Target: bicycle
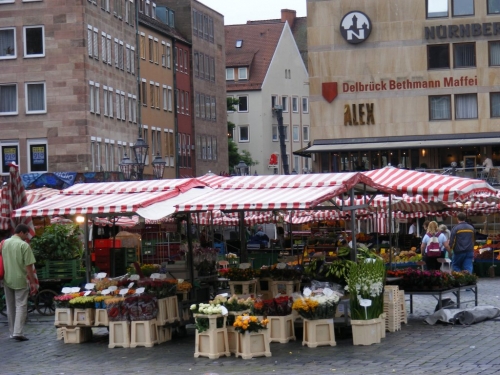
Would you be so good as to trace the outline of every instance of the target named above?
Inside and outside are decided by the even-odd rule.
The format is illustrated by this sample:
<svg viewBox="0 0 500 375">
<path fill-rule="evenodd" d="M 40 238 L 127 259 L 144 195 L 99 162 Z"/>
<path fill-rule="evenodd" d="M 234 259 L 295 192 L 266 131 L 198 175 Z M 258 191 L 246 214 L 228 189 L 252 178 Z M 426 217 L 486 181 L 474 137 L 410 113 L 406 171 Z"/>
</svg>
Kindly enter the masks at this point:
<svg viewBox="0 0 500 375">
<path fill-rule="evenodd" d="M 28 314 L 33 312 L 37 310 L 39 314 L 46 316 L 50 316 L 55 314 L 55 305 L 53 299 L 57 294 L 57 293 L 50 289 L 46 289 L 39 291 L 36 295 L 28 297 L 28 303 L 27 308 L 28 310 Z M 0 290 L 0 312 L 3 316 L 7 316 L 7 308 L 6 304 L 4 291 L 3 286 Z"/>
</svg>

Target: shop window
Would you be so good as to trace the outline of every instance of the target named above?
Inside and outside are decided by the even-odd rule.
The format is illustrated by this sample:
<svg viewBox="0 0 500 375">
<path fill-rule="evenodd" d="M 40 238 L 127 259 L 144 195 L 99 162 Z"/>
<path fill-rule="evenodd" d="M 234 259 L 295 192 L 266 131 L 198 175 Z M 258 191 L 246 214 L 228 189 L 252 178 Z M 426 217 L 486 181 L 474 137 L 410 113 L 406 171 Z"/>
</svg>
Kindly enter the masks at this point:
<svg viewBox="0 0 500 375">
<path fill-rule="evenodd" d="M 500 66 L 500 41 L 492 41 L 490 42 L 489 43 L 489 66 Z"/>
<path fill-rule="evenodd" d="M 428 45 L 427 50 L 428 65 L 428 69 L 441 69 L 450 68 L 449 44 L 444 44 L 440 45 Z"/>
<path fill-rule="evenodd" d="M 448 1 L 449 0 L 427 0 L 426 3 L 427 14 L 427 18 L 437 18 L 448 17 L 449 8 Z"/>
<path fill-rule="evenodd" d="M 239 142 L 249 142 L 249 127 L 245 125 L 246 126 L 239 126 L 238 129 L 239 139 L 238 137 Z"/>
<path fill-rule="evenodd" d="M 474 0 L 452 0 L 452 13 L 453 17 L 457 17 L 474 15 Z"/>
<path fill-rule="evenodd" d="M 475 119 L 478 117 L 477 94 L 456 94 L 455 97 L 455 119 Z"/>
<path fill-rule="evenodd" d="M 488 0 L 488 4 L 487 9 L 488 14 L 499 14 L 500 12 L 500 0 Z"/>
<path fill-rule="evenodd" d="M 451 97 L 448 95 L 441 96 L 429 96 L 429 114 L 430 112 L 429 120 L 447 120 L 451 119 Z"/>
<path fill-rule="evenodd" d="M 495 117 L 500 117 L 500 92 L 495 92 L 497 93 L 490 93 L 490 114 L 492 118 Z"/>
<path fill-rule="evenodd" d="M 462 43 L 453 45 L 454 51 L 454 68 L 474 67 L 476 66 L 475 43 Z"/>
<path fill-rule="evenodd" d="M 226 68 L 226 80 L 234 80 L 234 68 Z"/>
<path fill-rule="evenodd" d="M 238 112 L 248 112 L 248 96 L 238 96 L 239 103 L 238 106 Z"/>
<path fill-rule="evenodd" d="M 9 174 L 10 163 L 15 163 L 19 166 L 19 145 L 16 143 L 9 144 L 7 143 L 2 143 L 1 147 L 2 167 L 2 174 Z"/>
</svg>

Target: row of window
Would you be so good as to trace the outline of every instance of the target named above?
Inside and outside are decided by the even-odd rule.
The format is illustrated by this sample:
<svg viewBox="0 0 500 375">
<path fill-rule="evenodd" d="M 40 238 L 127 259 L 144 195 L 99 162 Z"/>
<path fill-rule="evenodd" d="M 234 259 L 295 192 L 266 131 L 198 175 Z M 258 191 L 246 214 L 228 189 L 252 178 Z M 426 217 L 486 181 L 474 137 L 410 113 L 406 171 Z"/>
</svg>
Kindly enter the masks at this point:
<svg viewBox="0 0 500 375">
<path fill-rule="evenodd" d="M 113 88 L 103 85 L 102 90 L 102 100 L 103 114 L 105 117 L 114 118 L 116 113 L 116 120 L 126 121 L 127 117 L 129 122 L 136 123 L 137 119 L 137 96 L 117 89 L 114 92 Z M 101 94 L 100 96 L 101 86 L 99 82 L 89 81 L 89 91 L 90 95 L 89 100 L 89 112 L 97 115 L 101 115 Z"/>
<path fill-rule="evenodd" d="M 175 47 L 174 54 L 174 61 L 176 69 L 176 71 L 182 72 L 187 74 L 189 70 L 188 71 L 189 65 L 189 60 L 188 56 L 189 54 L 189 50 L 184 48 L 179 47 Z"/>
<path fill-rule="evenodd" d="M 129 73 L 135 75 L 135 47 L 128 44 L 124 45 L 123 41 L 116 38 L 112 39 L 111 35 L 101 32 L 101 39 L 99 42 L 99 32 L 97 28 L 87 25 L 87 48 L 89 57 L 97 60 L 101 57 L 103 63 L 111 66 L 113 64 L 112 57 L 112 51 L 114 48 L 114 64 L 116 69 L 125 70 Z M 101 50 L 101 55 L 99 55 L 99 47 Z"/>
<path fill-rule="evenodd" d="M 197 78 L 203 79 L 215 82 L 215 58 L 195 51 L 194 54 L 194 76 Z"/>
<path fill-rule="evenodd" d="M 452 113 L 454 113 L 454 119 L 478 119 L 478 99 L 476 93 L 472 93 L 468 94 L 442 95 L 429 96 L 429 120 L 452 120 Z M 500 118 L 500 92 L 493 92 L 489 94 L 490 104 L 490 118 Z M 454 97 L 454 111 L 452 111 L 452 97 Z"/>
<path fill-rule="evenodd" d="M 197 35 L 199 38 L 204 39 L 213 43 L 214 41 L 214 23 L 213 18 L 195 9 L 192 10 L 192 15 L 193 35 Z"/>
<path fill-rule="evenodd" d="M 27 156 L 28 173 L 39 173 L 48 171 L 48 152 L 47 139 L 43 138 L 44 139 L 27 139 L 26 143 L 27 145 Z M 0 150 L 2 161 L 2 166 L 0 174 L 9 174 L 9 164 L 13 162 L 20 166 L 19 142 L 7 141 L 0 141 Z"/>
<path fill-rule="evenodd" d="M 184 114 L 189 116 L 190 110 L 189 106 L 190 108 L 189 102 L 190 104 L 189 92 L 182 90 L 176 89 L 175 93 L 176 97 L 177 114 L 178 113 Z"/>
<path fill-rule="evenodd" d="M 218 151 L 217 146 L 217 139 L 215 136 L 201 135 L 196 135 L 196 151 L 197 159 L 202 160 L 217 160 Z"/>
<path fill-rule="evenodd" d="M 474 0 L 426 0 L 426 8 L 427 18 L 442 18 L 449 17 L 451 8 L 451 13 L 452 17 L 474 16 L 475 14 Z M 500 0 L 482 0 L 487 2 L 487 14 L 500 14 Z"/>
<path fill-rule="evenodd" d="M 31 26 L 23 26 L 23 58 L 36 58 L 45 56 L 44 30 L 44 26 L 36 25 Z M 18 54 L 16 43 L 16 27 L 8 27 L 4 28 L 0 28 L 0 59 L 16 59 Z"/>
<path fill-rule="evenodd" d="M 238 141 L 240 143 L 246 143 L 250 142 L 250 125 L 240 125 L 237 127 Z M 292 130 L 292 138 L 293 142 L 300 142 L 300 125 L 293 125 Z M 302 126 L 302 142 L 309 142 L 309 125 L 304 125 L 306 126 Z M 278 125 L 272 125 L 272 142 L 279 142 L 279 136 Z M 285 141 L 288 142 L 289 140 L 289 126 L 284 124 Z"/>
<path fill-rule="evenodd" d="M 134 0 L 113 0 L 113 15 L 120 20 L 124 19 L 126 23 L 133 27 L 134 25 L 135 13 Z M 106 12 L 111 13 L 110 6 L 110 0 L 86 0 L 96 6 L 98 1 L 99 1 L 101 9 Z"/>
<path fill-rule="evenodd" d="M 25 110 L 25 114 L 42 114 L 47 112 L 46 93 L 46 86 L 45 82 L 25 82 L 23 88 L 24 88 Z M 18 115 L 19 111 L 19 104 L 18 83 L 7 83 L 5 84 L 0 84 L 0 115 Z"/>
<path fill-rule="evenodd" d="M 237 112 L 249 112 L 249 95 L 239 95 L 235 96 L 229 95 L 228 98 L 234 99 L 235 97 L 238 101 L 238 105 L 236 107 Z M 291 109 L 293 113 L 299 113 L 299 96 L 291 96 Z M 289 102 L 290 100 L 288 96 L 281 96 L 281 106 L 284 113 L 289 112 Z M 301 100 L 302 113 L 305 114 L 309 113 L 308 101 L 308 97 L 302 97 Z M 279 103 L 278 99 L 279 99 L 278 95 L 271 95 L 271 108 L 275 108 Z"/>
<path fill-rule="evenodd" d="M 189 134 L 179 133 L 178 136 L 178 160 L 179 168 L 192 168 L 192 160 L 191 155 L 192 157 L 191 137 Z"/>
<path fill-rule="evenodd" d="M 476 42 L 471 42 L 469 43 L 453 43 L 451 49 L 449 44 L 435 44 L 427 46 L 427 53 L 428 69 L 446 69 L 451 67 L 451 62 L 450 49 L 453 53 L 453 68 L 469 68 L 476 67 Z M 488 44 L 489 56 L 488 54 L 489 66 L 500 66 L 500 41 L 490 41 Z"/>
<path fill-rule="evenodd" d="M 216 97 L 196 92 L 195 97 L 195 116 L 198 118 L 214 121 L 217 119 L 216 112 Z"/>
<path fill-rule="evenodd" d="M 226 68 L 226 80 L 231 80 L 229 81 L 238 80 L 247 80 L 249 79 L 248 74 L 248 67 L 239 67 L 235 68 L 233 67 L 229 67 L 231 68 Z M 235 74 L 237 71 L 237 76 Z M 238 78 L 236 80 L 235 77 L 237 77 Z"/>
</svg>

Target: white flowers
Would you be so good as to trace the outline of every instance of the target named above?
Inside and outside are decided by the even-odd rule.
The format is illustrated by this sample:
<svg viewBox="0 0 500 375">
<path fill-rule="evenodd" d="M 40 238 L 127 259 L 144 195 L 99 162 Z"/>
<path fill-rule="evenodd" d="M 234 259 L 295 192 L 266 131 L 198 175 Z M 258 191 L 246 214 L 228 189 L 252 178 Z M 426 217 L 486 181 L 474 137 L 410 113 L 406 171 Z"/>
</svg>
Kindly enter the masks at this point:
<svg viewBox="0 0 500 375">
<path fill-rule="evenodd" d="M 219 304 L 210 304 L 200 303 L 197 308 L 195 304 L 190 307 L 191 310 L 194 311 L 197 309 L 197 313 L 202 314 L 209 315 L 222 314 L 222 306 Z"/>
<path fill-rule="evenodd" d="M 315 296 L 311 296 L 310 298 L 318 302 L 320 306 L 321 305 L 332 304 L 337 304 L 340 298 L 340 295 L 336 292 L 332 292 L 334 293 L 330 296 L 321 295 Z"/>
</svg>

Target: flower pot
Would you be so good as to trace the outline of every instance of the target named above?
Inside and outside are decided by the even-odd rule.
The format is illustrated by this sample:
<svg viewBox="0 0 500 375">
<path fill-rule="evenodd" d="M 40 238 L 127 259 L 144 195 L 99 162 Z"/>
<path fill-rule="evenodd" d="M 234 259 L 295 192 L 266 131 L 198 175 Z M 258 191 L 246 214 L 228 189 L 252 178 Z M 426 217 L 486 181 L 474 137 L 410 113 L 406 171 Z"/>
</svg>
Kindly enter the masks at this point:
<svg viewBox="0 0 500 375">
<path fill-rule="evenodd" d="M 109 326 L 109 321 L 106 309 L 96 309 L 95 312 L 95 319 L 94 326 Z"/>
<path fill-rule="evenodd" d="M 223 316 L 219 314 L 210 315 L 200 314 L 193 314 L 194 318 L 206 318 L 209 322 L 209 328 L 203 332 L 196 330 L 195 343 L 195 350 L 194 357 L 197 358 L 201 356 L 210 358 L 211 359 L 216 359 L 224 355 L 229 357 L 230 355 L 228 339 L 228 333 L 226 325 L 226 318 L 224 315 L 223 323 L 221 328 L 217 328 L 217 319 Z"/>
<path fill-rule="evenodd" d="M 295 293 L 300 293 L 300 283 L 299 279 L 294 281 L 271 281 L 271 294 L 272 296 L 276 296 L 279 294 L 288 296 L 292 296 L 294 292 Z"/>
<path fill-rule="evenodd" d="M 353 345 L 370 345 L 376 343 L 380 343 L 381 339 L 380 333 L 382 321 L 377 317 L 376 319 L 364 320 L 351 320 L 351 323 L 353 335 Z"/>
<path fill-rule="evenodd" d="M 256 357 L 260 357 L 264 356 L 268 357 L 272 356 L 270 351 L 268 330 L 266 329 L 258 332 L 252 332 L 238 333 L 237 340 L 238 340 L 237 345 L 236 357 L 240 356 L 244 359 L 250 359 Z"/>
<path fill-rule="evenodd" d="M 87 309 L 73 309 L 73 325 L 76 326 L 90 326 L 94 324 L 94 317 L 95 309 L 89 308 L 85 308 Z"/>
<path fill-rule="evenodd" d="M 55 313 L 55 326 L 72 326 L 73 324 L 73 309 L 69 308 L 56 308 Z"/>
<path fill-rule="evenodd" d="M 229 281 L 230 293 L 232 295 L 245 295 L 256 294 L 257 288 L 257 279 L 253 279 L 255 280 L 243 281 Z"/>
<path fill-rule="evenodd" d="M 270 342 L 288 343 L 291 340 L 295 340 L 294 320 L 292 314 L 285 316 L 268 316 L 269 324 L 268 328 L 269 332 L 269 336 Z"/>
<path fill-rule="evenodd" d="M 333 319 L 321 319 L 315 320 L 303 319 L 303 340 L 302 345 L 305 345 L 311 348 L 330 345 L 331 346 L 336 346 L 333 325 Z"/>
</svg>

